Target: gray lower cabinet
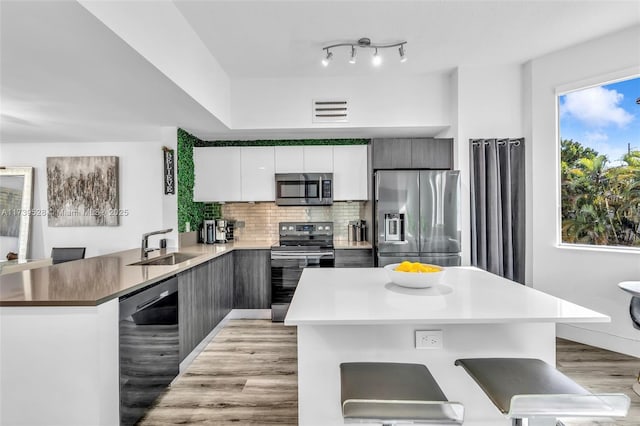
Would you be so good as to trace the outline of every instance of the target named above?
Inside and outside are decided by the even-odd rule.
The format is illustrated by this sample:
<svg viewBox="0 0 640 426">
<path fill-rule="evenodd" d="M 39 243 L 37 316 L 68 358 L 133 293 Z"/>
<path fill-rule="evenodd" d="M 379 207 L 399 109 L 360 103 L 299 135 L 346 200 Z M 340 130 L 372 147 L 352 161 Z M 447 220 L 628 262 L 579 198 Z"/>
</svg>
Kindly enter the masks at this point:
<svg viewBox="0 0 640 426">
<path fill-rule="evenodd" d="M 373 249 L 335 249 L 335 267 L 351 268 L 364 267 L 373 267 L 374 265 Z"/>
<path fill-rule="evenodd" d="M 179 325 L 180 357 L 181 362 L 194 349 L 233 308 L 233 287 L 234 259 L 233 252 L 223 255 L 178 274 Z"/>
<path fill-rule="evenodd" d="M 270 250 L 235 250 L 235 271 L 233 307 L 237 309 L 269 309 L 271 305 L 271 283 Z"/>
<path fill-rule="evenodd" d="M 217 258 L 212 261 L 214 278 L 214 316 L 216 326 L 233 308 L 234 269 L 235 257 L 233 253 L 229 253 Z"/>
<path fill-rule="evenodd" d="M 416 138 L 394 139 L 386 138 L 384 139 L 374 139 L 372 142 L 373 149 L 372 158 L 373 169 L 436 169 L 449 170 L 453 168 L 453 139 L 449 138 Z"/>
<path fill-rule="evenodd" d="M 181 361 L 200 343 L 213 327 L 214 319 L 213 305 L 214 297 L 213 275 L 210 261 L 194 267 L 188 270 L 178 274 L 179 325 L 180 357 Z"/>
</svg>

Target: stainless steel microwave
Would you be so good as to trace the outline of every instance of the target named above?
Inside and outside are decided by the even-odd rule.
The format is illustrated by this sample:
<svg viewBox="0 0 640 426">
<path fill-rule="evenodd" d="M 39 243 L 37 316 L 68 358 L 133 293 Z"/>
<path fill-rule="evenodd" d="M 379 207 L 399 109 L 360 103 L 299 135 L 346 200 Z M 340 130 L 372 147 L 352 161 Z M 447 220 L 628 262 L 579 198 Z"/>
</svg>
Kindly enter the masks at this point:
<svg viewBox="0 0 640 426">
<path fill-rule="evenodd" d="M 322 205 L 329 205 L 333 204 L 333 173 L 277 173 L 275 176 L 276 205 L 291 206 Z"/>
</svg>

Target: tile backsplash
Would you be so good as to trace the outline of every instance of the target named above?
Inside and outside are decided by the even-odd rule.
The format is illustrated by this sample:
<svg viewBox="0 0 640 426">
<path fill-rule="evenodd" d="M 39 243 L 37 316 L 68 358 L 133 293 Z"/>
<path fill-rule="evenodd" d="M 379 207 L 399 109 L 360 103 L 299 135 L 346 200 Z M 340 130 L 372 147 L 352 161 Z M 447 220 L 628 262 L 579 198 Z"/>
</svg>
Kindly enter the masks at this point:
<svg viewBox="0 0 640 426">
<path fill-rule="evenodd" d="M 224 219 L 240 221 L 244 222 L 244 227 L 237 227 L 234 231 L 234 237 L 241 241 L 255 241 L 268 239 L 278 241 L 278 222 L 285 222 L 330 221 L 334 223 L 334 240 L 348 240 L 347 227 L 349 221 L 361 219 L 367 220 L 367 226 L 370 226 L 367 214 L 366 202 L 335 202 L 330 206 L 278 206 L 270 201 L 260 203 L 227 203 L 222 205 L 221 212 Z"/>
</svg>

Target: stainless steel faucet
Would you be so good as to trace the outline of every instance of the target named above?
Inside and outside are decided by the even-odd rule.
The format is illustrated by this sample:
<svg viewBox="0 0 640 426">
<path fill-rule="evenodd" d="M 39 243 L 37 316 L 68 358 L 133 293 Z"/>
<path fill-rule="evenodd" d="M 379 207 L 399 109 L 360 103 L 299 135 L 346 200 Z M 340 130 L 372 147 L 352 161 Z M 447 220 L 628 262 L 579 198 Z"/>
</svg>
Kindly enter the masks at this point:
<svg viewBox="0 0 640 426">
<path fill-rule="evenodd" d="M 141 255 L 141 259 L 147 259 L 148 257 L 148 252 L 155 250 L 156 249 L 148 249 L 148 237 L 153 235 L 162 234 L 170 232 L 172 232 L 173 228 L 168 228 L 170 229 L 167 229 L 146 233 L 142 235 Z"/>
</svg>

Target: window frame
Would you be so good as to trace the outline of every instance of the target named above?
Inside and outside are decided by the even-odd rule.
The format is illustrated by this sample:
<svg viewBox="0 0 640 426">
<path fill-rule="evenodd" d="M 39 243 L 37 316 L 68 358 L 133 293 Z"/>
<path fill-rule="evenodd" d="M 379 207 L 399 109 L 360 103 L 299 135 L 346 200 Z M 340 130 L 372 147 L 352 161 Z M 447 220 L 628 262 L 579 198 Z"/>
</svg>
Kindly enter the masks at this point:
<svg viewBox="0 0 640 426">
<path fill-rule="evenodd" d="M 555 248 L 567 250 L 611 252 L 633 254 L 637 255 L 640 254 L 640 247 L 617 246 L 567 243 L 562 241 L 562 226 L 561 155 L 560 112 L 560 97 L 569 93 L 594 87 L 607 85 L 636 78 L 640 78 L 640 72 L 637 67 L 630 67 L 610 73 L 598 75 L 561 85 L 555 87 L 554 93 L 555 99 L 555 169 L 556 227 L 555 231 L 556 239 Z"/>
</svg>

